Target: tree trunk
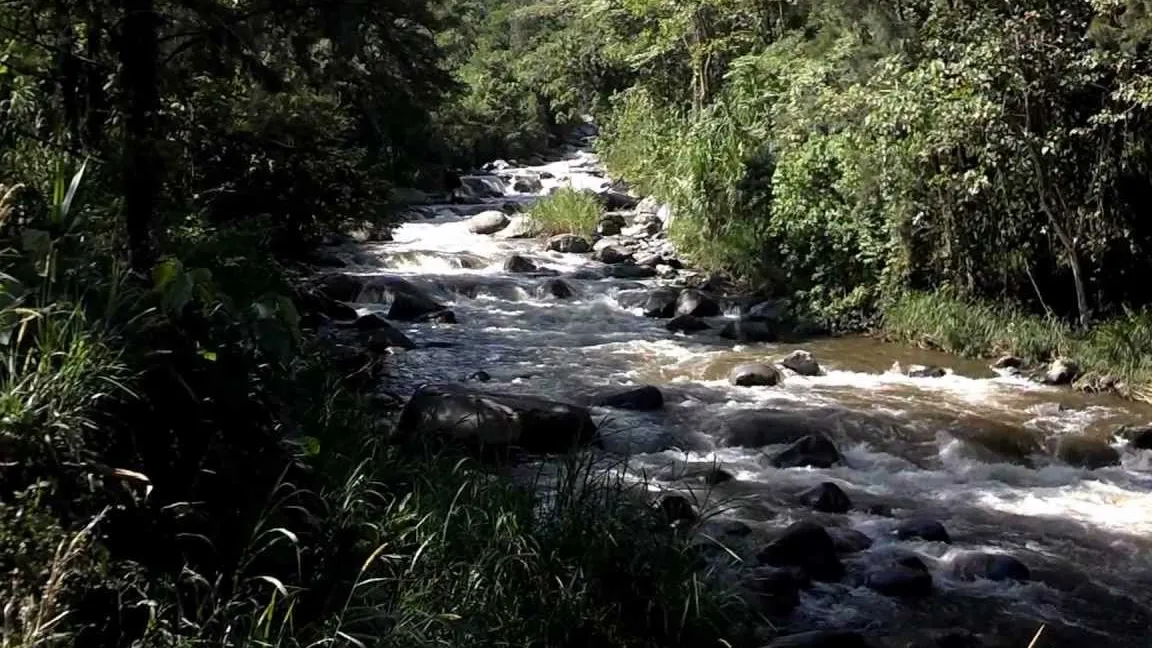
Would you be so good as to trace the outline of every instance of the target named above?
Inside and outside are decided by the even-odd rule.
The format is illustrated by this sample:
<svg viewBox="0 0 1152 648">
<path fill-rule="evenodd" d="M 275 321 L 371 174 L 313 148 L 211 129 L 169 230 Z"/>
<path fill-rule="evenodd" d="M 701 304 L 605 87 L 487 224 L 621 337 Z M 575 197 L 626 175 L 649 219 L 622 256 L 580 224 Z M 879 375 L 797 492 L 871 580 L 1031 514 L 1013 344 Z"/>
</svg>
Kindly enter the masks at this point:
<svg viewBox="0 0 1152 648">
<path fill-rule="evenodd" d="M 122 179 L 123 211 L 132 268 L 142 271 L 148 271 L 155 260 L 151 226 L 158 199 L 161 177 L 156 139 L 156 122 L 160 103 L 157 72 L 158 38 L 158 17 L 154 10 L 154 0 L 121 0 L 124 10 L 119 55 L 121 68 L 120 83 L 126 101 Z"/>
<path fill-rule="evenodd" d="M 88 6 L 85 35 L 86 44 L 85 85 L 86 104 L 84 138 L 87 150 L 98 151 L 104 146 L 104 123 L 106 112 L 105 76 L 98 67 L 102 54 L 104 28 L 101 11 L 92 0 Z"/>
</svg>

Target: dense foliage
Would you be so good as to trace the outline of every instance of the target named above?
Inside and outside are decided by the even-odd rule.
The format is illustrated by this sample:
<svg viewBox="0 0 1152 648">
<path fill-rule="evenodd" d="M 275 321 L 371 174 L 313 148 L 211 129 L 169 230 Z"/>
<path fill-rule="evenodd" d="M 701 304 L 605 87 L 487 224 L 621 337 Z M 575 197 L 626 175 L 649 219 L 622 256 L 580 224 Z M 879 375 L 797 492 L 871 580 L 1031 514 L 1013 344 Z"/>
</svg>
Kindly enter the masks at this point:
<svg viewBox="0 0 1152 648">
<path fill-rule="evenodd" d="M 349 225 L 370 235 L 385 226 L 396 186 L 441 186 L 443 167 L 478 154 L 545 142 L 547 127 L 520 138 L 508 123 L 561 123 L 560 110 L 586 110 L 574 95 L 535 105 L 512 103 L 497 83 L 489 94 L 482 83 L 520 64 L 484 62 L 471 53 L 500 51 L 496 28 L 520 16 L 474 19 L 464 11 L 415 0 L 232 0 L 0 1 L 0 641 L 2 648 L 58 646 L 450 645 L 647 646 L 715 645 L 729 611 L 742 609 L 699 580 L 700 555 L 629 487 L 579 462 L 563 467 L 555 505 L 545 512 L 523 487 L 467 460 L 400 449 L 388 441 L 396 402 L 366 393 L 381 377 L 382 356 L 320 336 L 324 301 L 301 286 L 299 261 L 322 235 Z M 563 16 L 523 17 L 557 26 Z"/>
<path fill-rule="evenodd" d="M 673 204 L 678 219 L 674 233 L 685 252 L 700 263 L 768 283 L 775 290 L 804 296 L 819 312 L 835 320 L 866 312 L 907 290 L 946 286 L 965 296 L 1007 301 L 1084 323 L 1148 302 L 1147 286 L 1133 279 L 1147 273 L 1152 235 L 1140 215 L 1149 191 L 1147 11 L 1142 2 L 1072 0 L 1029 3 L 937 2 L 862 3 L 843 0 L 776 2 L 641 0 L 593 3 L 557 37 L 579 43 L 586 28 L 613 44 L 596 51 L 617 74 L 582 78 L 581 93 L 594 106 L 611 96 L 611 108 L 598 113 L 608 127 L 600 146 L 612 170 Z"/>
</svg>

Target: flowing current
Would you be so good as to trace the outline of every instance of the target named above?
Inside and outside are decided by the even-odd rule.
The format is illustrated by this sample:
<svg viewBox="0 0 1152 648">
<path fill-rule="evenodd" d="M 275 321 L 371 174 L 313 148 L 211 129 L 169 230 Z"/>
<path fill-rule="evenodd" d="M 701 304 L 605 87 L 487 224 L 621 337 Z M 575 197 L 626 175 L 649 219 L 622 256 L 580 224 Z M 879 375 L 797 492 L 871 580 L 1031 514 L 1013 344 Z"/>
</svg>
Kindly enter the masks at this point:
<svg viewBox="0 0 1152 648">
<path fill-rule="evenodd" d="M 722 519 L 739 520 L 752 529 L 752 543 L 803 518 L 864 533 L 874 542 L 869 549 L 845 558 L 850 575 L 899 552 L 917 552 L 933 572 L 934 594 L 917 598 L 883 596 L 851 579 L 809 588 L 784 624 L 784 629 L 851 628 L 900 644 L 926 629 L 964 629 L 986 636 L 990 645 L 1026 646 L 1041 624 L 1047 628 L 1036 646 L 1088 646 L 1147 647 L 1152 643 L 1152 453 L 1132 449 L 1112 434 L 1117 425 L 1152 422 L 1149 407 L 1104 396 L 1089 396 L 998 373 L 981 363 L 858 337 L 815 339 L 799 344 L 737 344 L 717 334 L 732 313 L 709 319 L 712 329 L 691 335 L 669 333 L 663 321 L 624 308 L 616 299 L 621 291 L 665 284 L 667 279 L 624 280 L 601 277 L 602 265 L 586 255 L 548 252 L 540 240 L 470 233 L 469 215 L 510 202 L 530 203 L 556 186 L 599 189 L 605 182 L 592 155 L 577 151 L 551 164 L 501 170 L 507 181 L 490 180 L 503 195 L 486 199 L 489 205 L 427 205 L 394 231 L 394 241 L 346 249 L 350 273 L 401 275 L 453 309 L 459 323 L 396 324 L 420 346 L 393 358 L 388 387 L 406 396 L 421 382 L 460 382 L 477 370 L 491 374 L 485 389 L 575 401 L 617 385 L 652 384 L 664 391 L 666 406 L 657 413 L 592 408 L 610 451 L 630 455 L 629 471 L 652 478 L 654 486 L 685 493 Z M 745 411 L 778 409 L 817 421 L 836 438 L 846 461 L 832 468 L 773 468 L 763 461 L 763 449 L 719 447 L 716 435 L 724 421 Z M 1047 442 L 1067 434 L 1085 434 L 1105 440 L 1120 452 L 1120 464 L 1089 470 L 1041 456 L 1024 466 L 972 451 L 955 430 L 1029 430 Z M 727 382 L 728 371 L 741 362 L 776 360 L 798 347 L 810 351 L 826 371 L 816 378 L 790 375 L 777 387 L 736 388 Z M 973 551 L 1004 553 L 1020 559 L 1032 572 L 1028 582 L 959 579 L 948 567 L 955 555 Z M 503 263 L 515 253 L 559 274 L 577 293 L 568 300 L 537 296 L 542 276 L 506 274 Z M 834 482 L 852 498 L 852 511 L 843 515 L 816 513 L 796 501 L 798 493 L 823 482 Z M 953 542 L 896 541 L 891 531 L 899 519 L 929 517 L 944 524 Z M 944 377 L 914 378 L 889 370 L 896 361 L 945 367 Z M 690 478 L 691 469 L 714 464 L 736 478 L 712 487 Z M 545 179 L 524 194 L 512 188 L 518 173 Z"/>
</svg>

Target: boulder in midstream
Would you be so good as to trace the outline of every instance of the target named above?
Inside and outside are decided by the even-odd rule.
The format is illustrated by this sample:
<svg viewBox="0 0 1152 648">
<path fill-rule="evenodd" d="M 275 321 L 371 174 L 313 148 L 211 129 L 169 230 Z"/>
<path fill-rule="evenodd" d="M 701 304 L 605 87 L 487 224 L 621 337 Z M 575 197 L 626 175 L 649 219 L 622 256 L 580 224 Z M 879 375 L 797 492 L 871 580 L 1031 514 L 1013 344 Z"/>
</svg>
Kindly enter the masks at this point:
<svg viewBox="0 0 1152 648">
<path fill-rule="evenodd" d="M 456 443 L 478 451 L 493 450 L 500 451 L 515 448 L 528 452 L 563 453 L 587 445 L 596 439 L 597 429 L 587 409 L 573 404 L 520 394 L 504 394 L 449 384 L 422 385 L 411 397 L 401 413 L 396 429 L 400 437 L 415 441 L 428 440 Z"/>
<path fill-rule="evenodd" d="M 1070 465 L 1091 470 L 1120 464 L 1120 453 L 1103 440 L 1084 435 L 1061 435 L 1052 442 L 1054 455 L 1060 460 Z"/>
<path fill-rule="evenodd" d="M 710 329 L 710 325 L 699 318 L 689 315 L 680 315 L 670 320 L 666 325 L 667 330 L 673 332 L 694 333 Z"/>
<path fill-rule="evenodd" d="M 701 291 L 694 289 L 684 289 L 678 297 L 675 311 L 677 315 L 689 315 L 699 317 L 710 317 L 720 315 L 722 310 L 716 300 Z"/>
<path fill-rule="evenodd" d="M 809 521 L 802 521 L 794 524 L 786 529 L 772 542 L 758 552 L 757 558 L 760 563 L 778 567 L 800 567 L 811 578 L 817 581 L 834 582 L 840 580 L 844 574 L 844 567 L 838 558 L 832 538 L 821 525 Z"/>
<path fill-rule="evenodd" d="M 820 366 L 811 353 L 805 350 L 795 350 L 782 359 L 780 364 L 802 376 L 812 377 L 821 375 L 822 371 Z"/>
<path fill-rule="evenodd" d="M 588 241 L 582 237 L 572 234 L 561 234 L 552 237 L 547 242 L 547 249 L 556 252 L 574 254 L 581 254 L 591 252 L 592 248 Z"/>
<path fill-rule="evenodd" d="M 496 210 L 490 210 L 479 213 L 468 220 L 468 227 L 469 231 L 475 234 L 487 235 L 496 233 L 508 226 L 510 222 L 508 217 L 504 212 Z"/>
<path fill-rule="evenodd" d="M 832 482 L 824 482 L 799 494 L 800 500 L 806 505 L 814 510 L 829 513 L 847 513 L 851 508 L 851 501 L 847 494 L 836 484 Z"/>
<path fill-rule="evenodd" d="M 733 368 L 729 375 L 729 382 L 735 386 L 745 387 L 774 386 L 780 383 L 783 378 L 781 372 L 773 365 L 765 363 L 744 363 Z"/>
<path fill-rule="evenodd" d="M 827 468 L 842 462 L 843 458 L 832 441 L 822 434 L 812 434 L 802 438 L 780 451 L 768 457 L 768 462 L 778 468 L 795 468 L 808 467 Z"/>
<path fill-rule="evenodd" d="M 1028 581 L 1032 577 L 1029 568 L 1017 558 L 1006 554 L 983 552 L 967 552 L 952 558 L 951 567 L 953 575 L 962 580 L 970 581 L 980 579 L 996 581 Z"/>
<path fill-rule="evenodd" d="M 659 388 L 651 385 L 642 385 L 631 387 L 617 388 L 600 393 L 592 398 L 592 405 L 597 406 L 642 411 L 648 411 L 660 409 L 664 406 L 664 397 Z"/>
</svg>

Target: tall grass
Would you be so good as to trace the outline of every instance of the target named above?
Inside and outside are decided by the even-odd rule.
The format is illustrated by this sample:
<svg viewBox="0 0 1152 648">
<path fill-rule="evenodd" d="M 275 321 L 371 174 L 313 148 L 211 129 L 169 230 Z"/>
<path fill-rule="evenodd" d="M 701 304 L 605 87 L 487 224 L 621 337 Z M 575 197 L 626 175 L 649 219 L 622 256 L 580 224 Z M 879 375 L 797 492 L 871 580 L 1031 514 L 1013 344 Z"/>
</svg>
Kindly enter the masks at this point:
<svg viewBox="0 0 1152 648">
<path fill-rule="evenodd" d="M 1015 355 L 1032 364 L 1045 363 L 1059 356 L 1074 359 L 1083 373 L 1078 385 L 1087 389 L 1106 387 L 1117 389 L 1123 395 L 1148 400 L 1152 393 L 1152 311 L 1131 311 L 1123 316 L 1100 322 L 1086 331 L 1080 331 L 1061 321 L 1028 315 L 1018 310 L 957 297 L 946 292 L 906 294 L 894 300 L 884 309 L 881 332 L 890 338 L 972 357 L 994 357 L 1000 355 Z"/>
<path fill-rule="evenodd" d="M 542 199 L 533 206 L 530 214 L 533 224 L 542 235 L 572 234 L 588 237 L 595 233 L 602 213 L 602 208 L 596 197 L 588 192 L 578 191 L 568 187 L 562 187 L 549 196 Z"/>
</svg>

